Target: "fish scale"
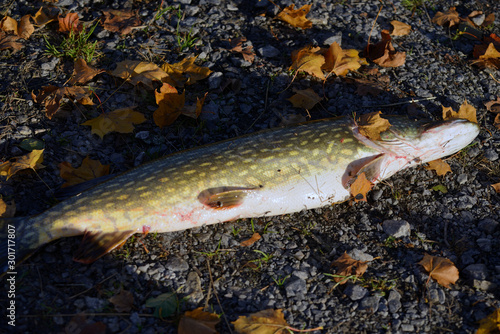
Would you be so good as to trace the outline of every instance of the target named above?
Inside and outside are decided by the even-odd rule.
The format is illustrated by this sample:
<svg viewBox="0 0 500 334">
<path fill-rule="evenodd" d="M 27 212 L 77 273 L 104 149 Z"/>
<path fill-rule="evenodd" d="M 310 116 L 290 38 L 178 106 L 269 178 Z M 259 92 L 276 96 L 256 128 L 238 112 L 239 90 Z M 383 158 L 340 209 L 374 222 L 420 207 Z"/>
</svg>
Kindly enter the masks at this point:
<svg viewBox="0 0 500 334">
<path fill-rule="evenodd" d="M 134 233 L 174 231 L 243 218 L 279 215 L 332 204 L 350 198 L 349 185 L 363 171 L 373 184 L 403 169 L 456 152 L 474 139 L 478 132 L 478 125 L 462 120 L 429 123 L 413 122 L 406 118 L 387 116 L 393 126 L 382 134 L 382 140 L 375 141 L 363 136 L 352 119 L 345 117 L 316 121 L 283 128 L 268 130 L 172 154 L 126 172 L 58 204 L 40 215 L 0 221 L 0 240 L 5 237 L 6 225 L 15 224 L 19 238 L 16 250 L 19 260 L 24 259 L 40 246 L 58 238 L 84 234 L 82 244 L 75 255 L 75 260 L 86 263 L 92 262 L 122 243 Z M 445 137 L 461 135 L 459 143 L 452 145 Z"/>
</svg>

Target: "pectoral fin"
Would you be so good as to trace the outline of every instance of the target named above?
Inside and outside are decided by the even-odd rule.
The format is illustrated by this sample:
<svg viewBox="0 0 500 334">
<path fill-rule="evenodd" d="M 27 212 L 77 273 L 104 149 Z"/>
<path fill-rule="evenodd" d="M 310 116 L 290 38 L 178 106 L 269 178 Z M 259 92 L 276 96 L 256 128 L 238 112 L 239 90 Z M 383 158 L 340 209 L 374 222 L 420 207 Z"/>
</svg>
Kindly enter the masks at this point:
<svg viewBox="0 0 500 334">
<path fill-rule="evenodd" d="M 342 177 L 342 184 L 347 190 L 350 186 L 357 176 L 364 172 L 367 180 L 373 183 L 377 181 L 380 174 L 381 169 L 381 165 L 385 158 L 384 154 L 368 157 L 354 161 L 348 165 L 347 169 Z"/>
<path fill-rule="evenodd" d="M 114 232 L 110 233 L 94 232 L 85 232 L 83 239 L 72 260 L 87 264 L 95 261 L 112 250 L 123 245 L 130 236 L 138 231 L 134 230 L 132 231 Z"/>
<path fill-rule="evenodd" d="M 258 190 L 260 188 L 233 187 L 218 187 L 214 188 L 210 188 L 202 191 L 198 196 L 198 200 L 203 204 L 211 208 L 216 209 L 227 209 L 238 206 L 243 203 L 245 197 L 250 193 Z"/>
</svg>

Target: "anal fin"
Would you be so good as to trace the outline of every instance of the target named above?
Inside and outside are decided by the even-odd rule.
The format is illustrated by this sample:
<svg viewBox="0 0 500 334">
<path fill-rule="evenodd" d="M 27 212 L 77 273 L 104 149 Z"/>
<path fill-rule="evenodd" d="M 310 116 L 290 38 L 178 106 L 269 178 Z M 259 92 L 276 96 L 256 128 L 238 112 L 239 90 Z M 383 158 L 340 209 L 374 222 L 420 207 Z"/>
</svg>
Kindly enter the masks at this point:
<svg viewBox="0 0 500 334">
<path fill-rule="evenodd" d="M 250 193 L 260 188 L 236 187 L 217 187 L 203 190 L 198 196 L 198 200 L 203 204 L 211 208 L 216 209 L 227 209 L 235 207 L 242 204 L 246 196 Z"/>
<path fill-rule="evenodd" d="M 97 232 L 85 232 L 83 239 L 78 249 L 75 254 L 72 260 L 83 263 L 88 264 L 93 262 L 114 249 L 123 245 L 130 236 L 137 232 L 135 229 L 131 231 L 113 232 L 109 233 Z"/>
</svg>

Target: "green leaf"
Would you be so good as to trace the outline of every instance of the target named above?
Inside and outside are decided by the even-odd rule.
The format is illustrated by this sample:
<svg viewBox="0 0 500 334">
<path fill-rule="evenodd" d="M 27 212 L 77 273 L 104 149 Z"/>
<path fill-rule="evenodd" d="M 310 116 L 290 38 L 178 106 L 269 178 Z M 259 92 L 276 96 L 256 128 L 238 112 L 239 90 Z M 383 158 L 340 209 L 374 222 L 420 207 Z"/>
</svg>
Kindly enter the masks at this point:
<svg viewBox="0 0 500 334">
<path fill-rule="evenodd" d="M 155 298 L 151 298 L 146 301 L 145 306 L 148 307 L 155 307 L 155 314 L 154 312 L 155 317 L 162 318 L 173 316 L 177 310 L 178 302 L 176 295 L 173 293 L 165 293 L 160 295 Z"/>
<path fill-rule="evenodd" d="M 443 193 L 444 194 L 446 194 L 448 191 L 446 187 L 444 185 L 440 184 L 438 185 L 437 185 L 433 187 L 432 186 L 432 190 L 437 191 L 439 191 Z"/>
<path fill-rule="evenodd" d="M 40 150 L 44 149 L 45 145 L 46 144 L 42 141 L 38 139 L 34 138 L 27 138 L 23 140 L 22 140 L 18 147 L 20 147 L 25 150 L 27 151 Z"/>
</svg>

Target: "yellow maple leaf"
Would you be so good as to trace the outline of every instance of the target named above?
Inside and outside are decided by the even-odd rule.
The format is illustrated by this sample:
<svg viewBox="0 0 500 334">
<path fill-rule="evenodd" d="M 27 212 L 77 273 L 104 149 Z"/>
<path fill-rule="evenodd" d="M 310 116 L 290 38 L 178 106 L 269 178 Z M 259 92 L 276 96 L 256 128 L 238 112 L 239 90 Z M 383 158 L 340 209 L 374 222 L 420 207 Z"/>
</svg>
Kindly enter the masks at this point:
<svg viewBox="0 0 500 334">
<path fill-rule="evenodd" d="M 14 200 L 11 201 L 11 204 L 7 204 L 4 200 L 0 198 L 0 218 L 9 218 L 14 217 L 16 210 L 16 208 Z"/>
<path fill-rule="evenodd" d="M 367 64 L 365 59 L 359 57 L 359 51 L 352 49 L 343 50 L 337 42 L 333 42 L 328 49 L 323 49 L 323 55 L 325 58 L 325 62 L 322 67 L 323 70 L 334 73 L 338 76 L 344 76 L 350 71 L 355 71 L 363 65 Z"/>
<path fill-rule="evenodd" d="M 116 69 L 110 72 L 111 75 L 122 78 L 122 79 L 129 80 L 131 84 L 136 85 L 140 82 L 152 89 L 154 89 L 152 81 L 161 81 L 168 80 L 168 74 L 162 69 L 155 64 L 150 62 L 136 61 L 126 60 L 118 63 Z"/>
<path fill-rule="evenodd" d="M 452 173 L 451 168 L 447 163 L 440 159 L 439 159 L 427 162 L 428 166 L 424 167 L 428 170 L 435 170 L 438 176 L 443 176 L 447 174 L 448 172 Z"/>
<path fill-rule="evenodd" d="M 444 120 L 455 119 L 465 119 L 470 121 L 471 122 L 477 123 L 476 109 L 465 100 L 463 104 L 460 107 L 458 112 L 456 112 L 450 107 L 446 107 L 442 106 L 443 111 L 443 118 Z"/>
<path fill-rule="evenodd" d="M 281 11 L 276 17 L 276 19 L 286 22 L 295 27 L 304 29 L 308 29 L 312 27 L 312 22 L 308 20 L 305 16 L 309 13 L 312 5 L 305 5 L 298 9 L 294 9 L 294 3 Z"/>
<path fill-rule="evenodd" d="M 407 35 L 409 34 L 411 30 L 411 26 L 402 22 L 395 20 L 394 20 L 390 22 L 393 26 L 394 28 L 392 32 L 391 33 L 392 36 L 402 36 Z"/>
<path fill-rule="evenodd" d="M 202 80 L 208 77 L 212 72 L 208 67 L 203 67 L 199 66 L 194 63 L 197 57 L 188 57 L 177 63 L 173 64 L 164 63 L 161 68 L 169 75 L 170 79 L 174 82 L 176 87 L 183 87 L 184 84 L 189 85 L 193 84 L 198 81 Z"/>
<path fill-rule="evenodd" d="M 322 67 L 325 62 L 325 57 L 321 54 L 317 52 L 322 49 L 318 47 L 307 46 L 292 53 L 292 65 L 290 66 L 290 70 L 303 71 L 324 80 L 325 77 L 322 70 Z"/>
<path fill-rule="evenodd" d="M 379 112 L 374 112 L 363 115 L 359 118 L 358 122 L 359 132 L 363 135 L 373 140 L 381 140 L 380 133 L 386 131 L 391 125 L 388 120 L 379 116 L 383 113 Z"/>
<path fill-rule="evenodd" d="M 34 170 L 46 167 L 42 165 L 43 159 L 43 149 L 39 150 L 35 150 L 25 155 L 17 157 L 12 158 L 8 161 L 5 162 L 0 165 L 0 175 L 7 176 L 7 180 L 15 174 L 20 171 L 26 169 L 30 169 Z"/>
<path fill-rule="evenodd" d="M 248 316 L 240 316 L 236 321 L 232 322 L 237 332 L 245 334 L 256 333 L 268 334 L 272 333 L 281 334 L 289 333 L 286 328 L 290 327 L 284 318 L 284 315 L 281 309 L 274 310 L 272 309 L 268 309 L 251 314 Z"/>
<path fill-rule="evenodd" d="M 95 118 L 82 123 L 82 125 L 92 126 L 91 134 L 96 134 L 102 138 L 107 134 L 111 132 L 130 133 L 134 131 L 134 124 L 141 124 L 146 120 L 143 114 L 138 112 L 133 111 L 133 107 L 129 107 L 125 108 L 119 109 L 106 113 L 104 113 Z"/>
<path fill-rule="evenodd" d="M 296 94 L 289 98 L 288 100 L 292 103 L 294 107 L 299 108 L 305 108 L 303 109 L 309 110 L 313 108 L 316 104 L 322 100 L 322 99 L 313 89 L 309 88 L 308 89 L 302 90 L 295 90 Z"/>
<path fill-rule="evenodd" d="M 189 334 L 193 333 L 208 334 L 214 334 L 218 332 L 214 328 L 220 321 L 220 317 L 216 314 L 203 311 L 203 307 L 200 307 L 192 311 L 186 311 L 184 315 L 180 318 L 178 329 L 178 334 Z"/>
<path fill-rule="evenodd" d="M 87 156 L 82 162 L 81 166 L 77 168 L 73 168 L 69 162 L 63 162 L 59 164 L 60 176 L 67 182 L 62 185 L 62 188 L 70 186 L 91 180 L 109 174 L 109 165 L 103 165 L 97 160 L 92 160 Z"/>
<path fill-rule="evenodd" d="M 167 83 L 163 83 L 162 87 L 161 87 L 159 92 L 155 91 L 156 102 L 158 105 L 158 107 L 153 114 L 153 118 L 157 126 L 164 127 L 172 124 L 180 115 L 184 106 L 185 102 L 185 92 L 179 95 L 176 88 L 172 86 Z"/>
<path fill-rule="evenodd" d="M 485 318 L 480 320 L 479 322 L 480 326 L 476 332 L 475 334 L 495 334 L 500 332 L 500 308 L 497 308 L 496 310 Z"/>
</svg>

